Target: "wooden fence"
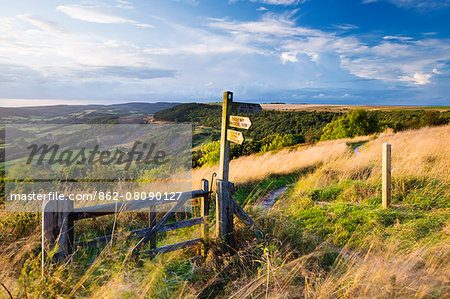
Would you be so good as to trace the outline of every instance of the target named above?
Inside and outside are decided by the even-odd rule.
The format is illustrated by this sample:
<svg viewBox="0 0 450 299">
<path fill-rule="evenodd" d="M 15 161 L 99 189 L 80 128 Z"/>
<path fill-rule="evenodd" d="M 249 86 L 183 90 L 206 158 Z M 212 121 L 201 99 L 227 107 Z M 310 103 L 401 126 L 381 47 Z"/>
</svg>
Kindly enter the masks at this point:
<svg viewBox="0 0 450 299">
<path fill-rule="evenodd" d="M 142 238 L 132 252 L 137 253 L 145 243 L 149 243 L 151 248 L 144 253 L 151 255 L 155 255 L 159 253 L 164 253 L 201 244 L 207 249 L 209 238 L 209 209 L 210 197 L 209 182 L 206 180 L 202 180 L 202 189 L 189 192 L 182 193 L 174 206 L 156 223 L 156 206 L 170 203 L 170 201 L 155 201 L 149 200 L 122 202 L 86 207 L 73 209 L 73 201 L 69 200 L 50 201 L 45 204 L 43 208 L 42 219 L 42 264 L 44 268 L 47 253 L 55 248 L 59 248 L 54 256 L 58 260 L 63 259 L 73 252 L 73 248 L 77 246 L 90 247 L 96 247 L 101 243 L 109 242 L 120 235 L 109 235 L 78 243 L 74 242 L 75 229 L 74 228 L 74 221 L 90 218 L 113 214 L 117 212 L 123 212 L 139 210 L 149 208 L 150 219 L 148 228 L 136 230 L 127 233 L 127 237 Z M 182 228 L 194 226 L 199 224 L 202 237 L 178 243 L 156 248 L 156 234 Z M 180 209 L 188 200 L 200 197 L 200 206 L 201 216 L 199 217 L 167 224 L 167 223 Z"/>
<path fill-rule="evenodd" d="M 144 252 L 150 256 L 165 253 L 197 245 L 203 245 L 203 254 L 208 250 L 210 239 L 210 219 L 209 214 L 211 193 L 208 180 L 203 179 L 202 184 L 202 189 L 189 192 L 182 193 L 176 204 L 156 223 L 156 206 L 169 203 L 165 201 L 139 201 L 121 202 L 74 209 L 72 200 L 50 201 L 43 206 L 42 221 L 42 272 L 46 264 L 46 257 L 49 251 L 58 248 L 57 253 L 53 254 L 55 260 L 62 260 L 73 252 L 73 248 L 78 246 L 87 247 L 97 247 L 102 243 L 110 242 L 120 235 L 109 235 L 100 237 L 87 241 L 75 243 L 74 238 L 75 233 L 74 222 L 78 220 L 109 215 L 119 212 L 134 211 L 149 208 L 149 228 L 134 230 L 126 233 L 126 238 L 141 238 L 137 245 L 133 248 L 133 253 L 138 255 L 144 244 L 150 244 L 150 249 Z M 257 238 L 263 238 L 264 234 L 252 219 L 232 197 L 234 190 L 234 184 L 228 181 L 216 180 L 216 239 L 224 245 L 227 250 L 234 247 L 234 223 L 233 216 L 235 216 L 251 229 Z M 201 237 L 156 248 L 156 234 L 192 226 L 200 224 Z M 167 223 L 189 199 L 200 198 L 200 217 L 171 223 Z"/>
</svg>

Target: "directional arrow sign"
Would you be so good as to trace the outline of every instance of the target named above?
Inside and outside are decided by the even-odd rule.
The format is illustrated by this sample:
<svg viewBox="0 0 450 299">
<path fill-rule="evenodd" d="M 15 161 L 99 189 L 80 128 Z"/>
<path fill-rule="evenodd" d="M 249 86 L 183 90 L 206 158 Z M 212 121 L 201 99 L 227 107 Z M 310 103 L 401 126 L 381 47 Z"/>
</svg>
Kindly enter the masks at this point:
<svg viewBox="0 0 450 299">
<path fill-rule="evenodd" d="M 245 140 L 243 135 L 242 132 L 236 131 L 229 129 L 227 129 L 227 140 L 241 145 L 244 141 Z"/>
<path fill-rule="evenodd" d="M 246 103 L 234 102 L 234 107 L 236 107 L 238 113 L 259 113 L 262 109 L 262 107 L 258 104 Z"/>
<path fill-rule="evenodd" d="M 252 124 L 249 118 L 248 117 L 234 116 L 230 116 L 229 125 L 232 127 L 244 129 L 248 129 L 250 128 Z"/>
</svg>

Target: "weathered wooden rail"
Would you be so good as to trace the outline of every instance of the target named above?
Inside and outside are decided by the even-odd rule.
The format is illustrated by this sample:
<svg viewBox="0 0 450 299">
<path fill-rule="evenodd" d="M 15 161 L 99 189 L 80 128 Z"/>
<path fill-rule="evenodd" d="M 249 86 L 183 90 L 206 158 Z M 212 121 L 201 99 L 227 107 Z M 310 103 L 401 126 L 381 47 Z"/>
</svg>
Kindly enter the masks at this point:
<svg viewBox="0 0 450 299">
<path fill-rule="evenodd" d="M 150 250 L 145 251 L 146 254 L 151 255 L 168 252 L 197 245 L 202 244 L 205 250 L 208 246 L 209 236 L 209 207 L 210 197 L 209 182 L 206 180 L 202 180 L 202 189 L 189 192 L 182 193 L 172 208 L 156 223 L 156 214 L 155 210 L 156 206 L 170 203 L 170 201 L 156 201 L 144 200 L 114 203 L 73 209 L 73 201 L 69 200 L 57 201 L 50 201 L 45 204 L 43 208 L 42 223 L 42 264 L 44 268 L 47 253 L 52 250 L 57 246 L 58 251 L 55 255 L 55 259 L 62 259 L 72 253 L 75 246 L 92 247 L 97 247 L 102 243 L 109 242 L 117 238 L 122 235 L 117 234 L 104 236 L 87 241 L 74 243 L 74 221 L 90 218 L 113 214 L 119 212 L 134 211 L 149 208 L 150 219 L 148 228 L 131 231 L 126 233 L 126 237 L 142 238 L 132 252 L 137 253 L 145 243 L 150 243 Z M 200 224 L 202 237 L 178 243 L 156 248 L 156 234 L 182 228 L 194 226 Z M 189 199 L 194 199 L 200 197 L 200 207 L 201 217 L 166 224 Z"/>
</svg>

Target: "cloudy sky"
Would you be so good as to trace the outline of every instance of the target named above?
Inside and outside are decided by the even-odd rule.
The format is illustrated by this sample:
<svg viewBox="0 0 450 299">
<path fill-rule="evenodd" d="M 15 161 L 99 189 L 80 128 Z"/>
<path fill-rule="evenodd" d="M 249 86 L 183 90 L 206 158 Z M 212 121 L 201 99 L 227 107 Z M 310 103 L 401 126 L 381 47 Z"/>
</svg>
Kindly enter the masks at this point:
<svg viewBox="0 0 450 299">
<path fill-rule="evenodd" d="M 128 0 L 100 1 L 0 0 L 0 106 L 55 104 L 115 103 L 134 101 L 217 101 L 224 90 L 233 90 L 236 99 L 259 102 L 354 104 L 450 105 L 450 0 L 197 0 Z"/>
</svg>

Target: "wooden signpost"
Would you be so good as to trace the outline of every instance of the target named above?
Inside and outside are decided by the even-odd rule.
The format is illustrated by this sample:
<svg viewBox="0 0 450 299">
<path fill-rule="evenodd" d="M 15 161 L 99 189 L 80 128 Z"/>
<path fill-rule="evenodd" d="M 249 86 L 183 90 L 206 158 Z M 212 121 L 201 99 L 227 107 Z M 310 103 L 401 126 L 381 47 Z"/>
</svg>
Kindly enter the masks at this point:
<svg viewBox="0 0 450 299">
<path fill-rule="evenodd" d="M 246 117 L 236 116 L 230 116 L 229 125 L 230 126 L 235 128 L 248 129 L 250 128 L 252 124 L 250 118 Z"/>
<path fill-rule="evenodd" d="M 216 199 L 216 218 L 217 222 L 216 229 L 216 236 L 220 239 L 228 246 L 233 247 L 234 241 L 233 232 L 234 228 L 233 219 L 234 214 L 252 229 L 259 238 L 263 235 L 262 231 L 258 228 L 254 222 L 237 203 L 232 197 L 234 190 L 234 184 L 229 181 L 229 159 L 230 141 L 241 145 L 245 140 L 243 132 L 229 129 L 229 127 L 248 130 L 252 124 L 251 120 L 247 117 L 230 115 L 233 110 L 239 113 L 259 113 L 262 109 L 259 104 L 245 103 L 233 103 L 233 93 L 228 91 L 223 93 L 223 102 L 220 153 L 219 176 L 217 182 L 216 190 L 217 194 Z"/>
<path fill-rule="evenodd" d="M 233 102 L 233 93 L 229 91 L 223 93 L 222 119 L 221 134 L 220 158 L 219 171 L 219 179 L 228 181 L 229 177 L 229 155 L 230 141 L 241 145 L 245 140 L 242 132 L 229 129 L 231 127 L 248 130 L 252 124 L 251 120 L 247 117 L 230 115 L 232 111 L 236 111 L 239 113 L 259 113 L 263 108 L 258 104 L 237 102 Z"/>
<path fill-rule="evenodd" d="M 245 140 L 245 139 L 242 132 L 237 131 L 229 129 L 227 129 L 227 140 L 241 145 Z"/>
<path fill-rule="evenodd" d="M 238 113 L 255 113 L 253 114 L 259 113 L 262 109 L 263 108 L 259 105 L 261 104 L 246 103 L 236 102 L 234 104 Z"/>
</svg>

